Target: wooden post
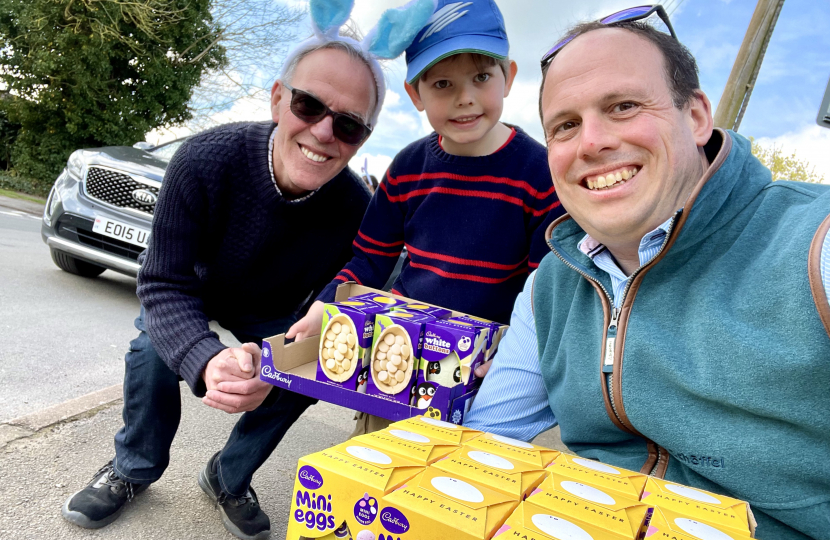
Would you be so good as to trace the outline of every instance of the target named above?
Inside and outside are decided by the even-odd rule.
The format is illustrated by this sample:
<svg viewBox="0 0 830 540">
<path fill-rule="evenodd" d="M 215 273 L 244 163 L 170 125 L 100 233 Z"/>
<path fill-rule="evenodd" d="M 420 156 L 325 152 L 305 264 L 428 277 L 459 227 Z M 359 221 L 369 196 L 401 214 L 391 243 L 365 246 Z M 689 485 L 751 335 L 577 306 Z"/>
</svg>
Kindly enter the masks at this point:
<svg viewBox="0 0 830 540">
<path fill-rule="evenodd" d="M 761 66 L 765 52 L 783 4 L 785 0 L 759 0 L 752 17 L 747 31 L 715 113 L 714 120 L 716 126 L 726 129 L 738 130 Z"/>
</svg>

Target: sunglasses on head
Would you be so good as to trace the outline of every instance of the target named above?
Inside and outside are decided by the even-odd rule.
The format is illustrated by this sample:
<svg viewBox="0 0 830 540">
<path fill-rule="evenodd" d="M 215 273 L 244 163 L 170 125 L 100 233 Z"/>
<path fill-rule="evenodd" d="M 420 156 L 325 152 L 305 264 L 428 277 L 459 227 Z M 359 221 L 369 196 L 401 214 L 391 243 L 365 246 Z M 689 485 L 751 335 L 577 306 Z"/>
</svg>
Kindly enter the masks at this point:
<svg viewBox="0 0 830 540">
<path fill-rule="evenodd" d="M 293 88 L 287 84 L 283 84 L 292 94 L 290 109 L 295 116 L 306 123 L 315 124 L 321 121 L 327 116 L 332 116 L 333 120 L 332 127 L 334 136 L 343 143 L 353 146 L 359 146 L 371 133 L 371 129 L 353 116 L 333 111 L 317 98 L 307 92 Z"/>
<path fill-rule="evenodd" d="M 598 20 L 597 22 L 604 25 L 610 25 L 621 22 L 627 21 L 631 22 L 645 19 L 656 13 L 665 24 L 673 38 L 677 39 L 676 35 L 665 10 L 659 3 L 654 5 L 646 5 L 629 8 L 615 13 Z M 569 35 L 557 43 L 542 57 L 541 66 L 543 70 L 563 47 L 577 36 Z"/>
</svg>

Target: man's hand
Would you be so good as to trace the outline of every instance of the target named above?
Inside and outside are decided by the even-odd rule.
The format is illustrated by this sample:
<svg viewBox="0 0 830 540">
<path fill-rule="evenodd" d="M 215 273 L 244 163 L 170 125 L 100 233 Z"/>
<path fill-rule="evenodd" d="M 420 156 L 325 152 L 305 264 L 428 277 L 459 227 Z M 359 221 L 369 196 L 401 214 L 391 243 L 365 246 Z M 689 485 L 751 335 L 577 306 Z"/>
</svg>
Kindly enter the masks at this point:
<svg viewBox="0 0 830 540">
<path fill-rule="evenodd" d="M 221 381 L 243 380 L 252 378 L 256 373 L 253 354 L 254 348 L 259 355 L 259 347 L 253 344 L 247 344 L 237 348 L 228 348 L 222 351 L 211 359 L 206 366 L 202 376 L 206 386 L 207 390 L 213 390 Z M 246 345 L 254 346 L 246 348 Z"/>
<path fill-rule="evenodd" d="M 261 404 L 270 392 L 273 386 L 266 382 L 260 380 L 259 376 L 261 365 L 261 350 L 259 346 L 253 343 L 246 343 L 240 348 L 227 349 L 212 359 L 208 364 L 203 375 L 208 391 L 202 399 L 204 404 L 224 411 L 228 413 L 236 413 L 254 410 Z"/>
<path fill-rule="evenodd" d="M 475 375 L 480 378 L 484 378 L 488 372 L 493 361 L 494 360 L 490 360 L 485 363 L 479 366 L 475 370 Z"/>
<path fill-rule="evenodd" d="M 321 328 L 324 311 L 324 303 L 320 301 L 315 301 L 310 308 L 306 316 L 295 323 L 286 333 L 286 338 L 293 338 L 298 341 L 310 336 L 319 335 Z"/>
</svg>

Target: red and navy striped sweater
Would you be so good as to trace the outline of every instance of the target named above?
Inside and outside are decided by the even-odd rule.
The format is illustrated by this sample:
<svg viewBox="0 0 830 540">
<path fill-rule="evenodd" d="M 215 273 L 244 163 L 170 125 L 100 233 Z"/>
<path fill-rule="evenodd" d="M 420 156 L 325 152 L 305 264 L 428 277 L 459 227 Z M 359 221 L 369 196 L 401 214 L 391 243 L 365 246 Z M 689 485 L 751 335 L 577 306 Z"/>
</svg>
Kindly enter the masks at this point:
<svg viewBox="0 0 830 540">
<path fill-rule="evenodd" d="M 549 251 L 544 242 L 544 231 L 563 211 L 552 184 L 544 147 L 517 127 L 515 133 L 505 146 L 493 154 L 481 157 L 454 156 L 441 149 L 436 132 L 411 144 L 395 157 L 370 204 L 353 245 L 354 257 L 317 298 L 323 302 L 333 301 L 337 284 L 350 280 L 378 289 L 388 280 L 404 245 L 409 255 L 392 289 L 395 293 L 500 322 L 508 322 L 514 302 L 530 272 Z"/>
</svg>

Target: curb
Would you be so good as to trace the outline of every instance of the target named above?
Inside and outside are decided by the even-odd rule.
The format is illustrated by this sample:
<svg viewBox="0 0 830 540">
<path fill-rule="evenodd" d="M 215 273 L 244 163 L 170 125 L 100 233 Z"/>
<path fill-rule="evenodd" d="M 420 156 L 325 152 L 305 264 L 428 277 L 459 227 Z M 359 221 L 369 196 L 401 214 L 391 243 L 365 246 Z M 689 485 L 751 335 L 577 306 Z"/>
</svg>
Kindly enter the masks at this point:
<svg viewBox="0 0 830 540">
<path fill-rule="evenodd" d="M 0 207 L 9 210 L 26 213 L 35 216 L 41 216 L 44 211 L 44 204 L 36 203 L 28 200 L 18 199 L 2 196 L 0 196 Z"/>
<path fill-rule="evenodd" d="M 15 440 L 33 435 L 52 426 L 89 416 L 112 405 L 123 398 L 123 384 L 118 384 L 23 416 L 0 423 L 0 449 Z"/>
</svg>

